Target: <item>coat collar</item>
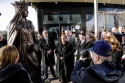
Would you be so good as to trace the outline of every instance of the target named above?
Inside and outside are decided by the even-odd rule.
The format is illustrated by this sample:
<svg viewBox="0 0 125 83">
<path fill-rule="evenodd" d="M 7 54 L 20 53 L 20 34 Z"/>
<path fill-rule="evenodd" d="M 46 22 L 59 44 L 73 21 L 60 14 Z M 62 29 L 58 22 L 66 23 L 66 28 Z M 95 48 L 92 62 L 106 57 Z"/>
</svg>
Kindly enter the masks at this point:
<svg viewBox="0 0 125 83">
<path fill-rule="evenodd" d="M 121 65 L 117 62 L 112 61 L 110 62 L 106 61 L 101 64 L 91 65 L 93 66 L 88 67 L 88 73 L 95 77 L 97 77 L 107 82 L 115 81 L 116 80 L 120 79 L 123 75 L 123 70 Z"/>
<path fill-rule="evenodd" d="M 0 81 L 4 80 L 10 77 L 17 72 L 21 70 L 25 70 L 22 65 L 21 63 L 15 63 L 17 64 L 13 64 L 8 66 L 3 69 L 0 70 Z"/>
</svg>

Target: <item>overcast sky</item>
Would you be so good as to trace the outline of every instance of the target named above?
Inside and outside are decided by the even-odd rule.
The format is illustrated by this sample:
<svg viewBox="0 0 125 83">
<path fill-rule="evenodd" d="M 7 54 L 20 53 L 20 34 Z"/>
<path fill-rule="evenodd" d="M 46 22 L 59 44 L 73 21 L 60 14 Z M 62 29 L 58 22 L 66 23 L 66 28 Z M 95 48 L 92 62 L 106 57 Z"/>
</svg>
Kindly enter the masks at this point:
<svg viewBox="0 0 125 83">
<path fill-rule="evenodd" d="M 0 31 L 3 30 L 3 31 L 7 29 L 6 28 L 9 22 L 13 17 L 15 15 L 15 11 L 13 5 L 10 4 L 13 3 L 16 1 L 21 1 L 19 0 L 0 0 L 0 12 L 2 15 L 0 17 Z M 29 5 L 29 10 L 28 8 L 29 14 L 27 18 L 29 20 L 31 20 L 34 26 L 36 31 L 38 30 L 37 27 L 37 18 L 35 9 L 30 6 Z"/>
</svg>

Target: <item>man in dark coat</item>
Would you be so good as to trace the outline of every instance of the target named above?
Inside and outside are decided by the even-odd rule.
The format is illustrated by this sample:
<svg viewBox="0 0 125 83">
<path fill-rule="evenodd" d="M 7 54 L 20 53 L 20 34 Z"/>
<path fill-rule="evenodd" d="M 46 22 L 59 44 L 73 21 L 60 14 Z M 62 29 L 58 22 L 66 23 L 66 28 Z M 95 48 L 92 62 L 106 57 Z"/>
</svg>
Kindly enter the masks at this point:
<svg viewBox="0 0 125 83">
<path fill-rule="evenodd" d="M 54 51 L 55 47 L 55 43 L 53 39 L 54 38 L 49 37 L 48 32 L 47 30 L 43 30 L 42 35 L 43 33 L 43 38 L 40 39 L 39 42 L 40 47 L 42 51 L 42 63 L 44 67 L 45 71 L 45 76 L 44 74 L 45 78 L 43 79 L 47 79 L 48 77 L 48 65 L 50 68 L 50 70 L 54 78 L 55 77 L 56 79 L 55 72 L 53 66 L 55 64 Z"/>
<path fill-rule="evenodd" d="M 117 62 L 111 61 L 112 49 L 109 43 L 108 43 L 104 41 L 100 40 L 101 41 L 97 41 L 91 49 L 92 50 L 91 55 L 94 65 L 90 66 L 86 68 L 82 68 L 83 63 L 84 65 L 85 58 L 83 58 L 77 62 L 75 66 L 73 72 L 72 70 L 71 79 L 73 82 L 74 83 L 118 83 L 119 79 L 123 76 L 123 70 L 121 65 Z"/>
</svg>

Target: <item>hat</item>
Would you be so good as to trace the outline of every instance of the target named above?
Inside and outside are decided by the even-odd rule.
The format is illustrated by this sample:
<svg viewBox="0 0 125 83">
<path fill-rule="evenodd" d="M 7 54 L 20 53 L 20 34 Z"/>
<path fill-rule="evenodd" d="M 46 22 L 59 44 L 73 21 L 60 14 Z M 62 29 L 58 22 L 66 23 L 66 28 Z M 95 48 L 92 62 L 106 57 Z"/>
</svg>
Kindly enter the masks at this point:
<svg viewBox="0 0 125 83">
<path fill-rule="evenodd" d="M 112 55 L 112 49 L 109 43 L 105 41 L 101 40 L 100 40 L 96 42 L 93 47 L 88 49 L 90 51 L 92 51 L 101 56 L 107 57 Z"/>
<path fill-rule="evenodd" d="M 81 35 L 85 35 L 85 32 L 83 31 L 79 31 L 80 36 Z"/>
</svg>

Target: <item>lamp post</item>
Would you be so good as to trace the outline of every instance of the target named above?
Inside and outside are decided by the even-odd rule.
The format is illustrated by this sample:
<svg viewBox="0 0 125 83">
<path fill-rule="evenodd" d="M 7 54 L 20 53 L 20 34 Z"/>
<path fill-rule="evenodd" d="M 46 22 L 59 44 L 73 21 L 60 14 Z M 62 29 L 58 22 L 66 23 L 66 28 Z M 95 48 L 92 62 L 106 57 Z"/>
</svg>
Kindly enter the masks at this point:
<svg viewBox="0 0 125 83">
<path fill-rule="evenodd" d="M 99 33 L 98 32 L 98 0 L 94 0 L 94 10 L 95 22 L 95 34 Z M 97 38 L 96 37 L 96 39 L 97 39 Z"/>
</svg>

